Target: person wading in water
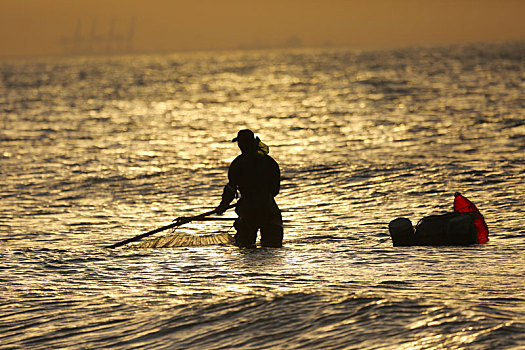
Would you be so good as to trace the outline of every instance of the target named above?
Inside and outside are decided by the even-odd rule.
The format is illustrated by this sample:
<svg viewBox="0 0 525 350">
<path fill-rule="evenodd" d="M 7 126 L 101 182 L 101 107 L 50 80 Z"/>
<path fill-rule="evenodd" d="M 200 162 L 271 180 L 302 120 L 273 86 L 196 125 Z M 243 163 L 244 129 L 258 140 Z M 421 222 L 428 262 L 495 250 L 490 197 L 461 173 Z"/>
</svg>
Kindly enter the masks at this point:
<svg viewBox="0 0 525 350">
<path fill-rule="evenodd" d="M 268 147 L 262 143 L 258 137 L 256 138 L 251 130 L 245 129 L 239 131 L 237 137 L 232 140 L 238 144 L 241 154 L 234 159 L 228 170 L 228 182 L 223 191 L 221 202 L 215 211 L 221 215 L 236 196 L 238 190 L 241 195 L 235 210 L 239 217 L 233 225 L 236 229 L 235 242 L 236 246 L 251 248 L 255 247 L 258 229 L 261 231 L 261 246 L 266 247 L 282 247 L 283 233 L 283 226 L 281 213 L 274 199 L 280 189 L 280 170 L 276 161 L 268 155 Z"/>
</svg>

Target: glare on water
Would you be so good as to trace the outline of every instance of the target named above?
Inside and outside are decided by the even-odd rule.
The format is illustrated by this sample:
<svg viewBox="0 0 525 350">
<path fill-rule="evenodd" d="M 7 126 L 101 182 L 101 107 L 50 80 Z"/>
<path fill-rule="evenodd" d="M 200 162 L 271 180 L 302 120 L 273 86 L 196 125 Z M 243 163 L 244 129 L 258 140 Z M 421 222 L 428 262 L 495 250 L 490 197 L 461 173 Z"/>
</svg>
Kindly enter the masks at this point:
<svg viewBox="0 0 525 350">
<path fill-rule="evenodd" d="M 523 222 L 525 125 L 523 44 L 364 52 L 345 49 L 241 52 L 3 62 L 0 66 L 1 145 L 0 236 L 2 242 L 0 316 L 6 346 L 38 348 L 61 347 L 238 348 L 271 348 L 287 344 L 308 348 L 422 348 L 471 346 L 509 348 L 523 346 L 524 293 Z M 242 128 L 252 128 L 270 148 L 270 154 L 281 164 L 281 191 L 277 198 L 285 220 L 285 246 L 281 249 L 240 250 L 230 245 L 186 246 L 167 249 L 104 249 L 108 245 L 170 223 L 175 217 L 199 214 L 218 205 L 229 163 L 239 153 L 231 138 Z M 392 247 L 387 228 L 388 221 L 403 215 L 415 222 L 426 215 L 451 211 L 454 191 L 461 191 L 477 205 L 490 227 L 489 245 L 466 247 Z M 233 233 L 230 222 L 193 223 L 151 237 L 190 237 Z"/>
</svg>

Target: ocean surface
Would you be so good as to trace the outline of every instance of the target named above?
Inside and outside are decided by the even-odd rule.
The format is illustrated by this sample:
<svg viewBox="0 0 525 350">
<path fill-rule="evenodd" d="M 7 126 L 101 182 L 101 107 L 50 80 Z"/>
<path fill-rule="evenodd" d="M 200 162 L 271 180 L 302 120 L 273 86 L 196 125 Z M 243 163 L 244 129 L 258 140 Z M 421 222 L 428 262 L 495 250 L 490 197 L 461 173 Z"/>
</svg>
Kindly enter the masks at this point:
<svg viewBox="0 0 525 350">
<path fill-rule="evenodd" d="M 103 57 L 49 58 L 0 62 L 0 349 L 525 349 L 525 42 L 508 43 L 369 51 L 346 49 L 304 49 Z M 242 127 L 255 130 L 282 168 L 282 189 L 277 199 L 285 220 L 284 248 L 239 249 L 228 244 L 154 249 L 127 247 L 107 250 L 106 246 L 171 223 L 175 217 L 200 214 L 218 206 L 229 163 L 239 152 L 231 140 Z M 464 247 L 392 247 L 387 224 L 396 217 L 408 217 L 414 224 L 424 216 L 451 211 L 456 190 L 475 203 L 489 226 L 489 244 Z M 175 233 L 191 236 L 233 233 L 230 221 L 187 223 L 174 232 L 161 232 L 151 238 Z"/>
</svg>

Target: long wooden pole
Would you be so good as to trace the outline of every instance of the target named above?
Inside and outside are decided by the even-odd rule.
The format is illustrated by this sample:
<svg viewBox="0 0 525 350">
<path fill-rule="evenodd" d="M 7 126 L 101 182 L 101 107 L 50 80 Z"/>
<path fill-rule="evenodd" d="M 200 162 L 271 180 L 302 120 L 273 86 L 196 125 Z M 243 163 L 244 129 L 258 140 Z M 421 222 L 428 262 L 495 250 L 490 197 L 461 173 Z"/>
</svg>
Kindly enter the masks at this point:
<svg viewBox="0 0 525 350">
<path fill-rule="evenodd" d="M 141 239 L 162 231 L 172 228 L 177 227 L 192 221 L 197 221 L 206 220 L 205 218 L 208 216 L 216 213 L 216 209 L 206 212 L 196 216 L 190 217 L 180 217 L 176 219 L 176 221 L 171 224 L 164 226 L 158 228 L 150 231 L 130 238 L 125 240 L 106 247 L 106 248 L 113 249 Z M 228 209 L 235 207 L 236 203 L 228 206 Z"/>
</svg>

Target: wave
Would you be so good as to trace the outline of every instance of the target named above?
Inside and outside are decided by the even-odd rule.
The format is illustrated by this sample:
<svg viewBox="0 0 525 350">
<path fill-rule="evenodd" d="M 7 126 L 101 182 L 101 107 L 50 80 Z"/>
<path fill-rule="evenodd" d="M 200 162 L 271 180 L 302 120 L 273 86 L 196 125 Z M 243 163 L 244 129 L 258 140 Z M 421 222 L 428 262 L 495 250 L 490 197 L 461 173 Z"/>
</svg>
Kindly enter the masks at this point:
<svg viewBox="0 0 525 350">
<path fill-rule="evenodd" d="M 134 304 L 116 300 L 103 300 L 112 306 L 110 311 L 100 314 L 100 310 L 84 303 L 72 302 L 67 305 L 59 305 L 51 299 L 37 308 L 20 312 L 6 312 L 2 317 L 4 346 L 14 345 L 14 338 L 19 346 L 29 346 L 35 349 L 68 345 L 79 347 L 128 349 L 133 348 L 164 349 L 173 348 L 196 349 L 259 349 L 282 348 L 372 349 L 447 348 L 512 348 L 524 343 L 524 325 L 502 314 L 492 316 L 485 310 L 474 309 L 464 310 L 435 301 L 412 299 L 397 300 L 373 295 L 349 295 L 340 290 L 336 291 L 287 292 L 272 294 L 252 294 L 242 295 L 225 292 L 223 296 L 204 296 L 192 302 L 181 302 L 161 307 L 152 302 L 148 308 L 143 305 L 139 313 Z M 60 306 L 63 310 L 61 317 L 53 316 L 48 310 Z M 89 324 L 84 322 L 86 315 L 90 320 Z M 33 313 L 40 315 L 36 320 Z"/>
</svg>

